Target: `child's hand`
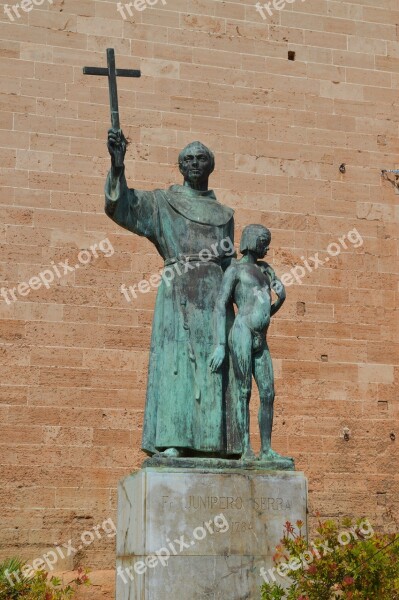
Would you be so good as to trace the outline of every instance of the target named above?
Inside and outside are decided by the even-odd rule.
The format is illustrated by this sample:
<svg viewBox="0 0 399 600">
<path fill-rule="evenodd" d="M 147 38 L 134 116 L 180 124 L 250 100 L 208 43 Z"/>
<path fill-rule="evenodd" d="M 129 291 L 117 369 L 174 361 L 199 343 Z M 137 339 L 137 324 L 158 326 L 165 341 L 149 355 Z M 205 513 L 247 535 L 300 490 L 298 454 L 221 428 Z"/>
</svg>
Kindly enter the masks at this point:
<svg viewBox="0 0 399 600">
<path fill-rule="evenodd" d="M 281 281 L 277 278 L 273 281 L 272 281 L 270 286 L 275 292 L 279 297 L 285 292 L 285 290 L 284 286 Z"/>
<path fill-rule="evenodd" d="M 209 364 L 212 372 L 216 372 L 221 366 L 225 358 L 225 346 L 221 344 L 219 344 L 216 348 L 211 359 Z"/>
</svg>

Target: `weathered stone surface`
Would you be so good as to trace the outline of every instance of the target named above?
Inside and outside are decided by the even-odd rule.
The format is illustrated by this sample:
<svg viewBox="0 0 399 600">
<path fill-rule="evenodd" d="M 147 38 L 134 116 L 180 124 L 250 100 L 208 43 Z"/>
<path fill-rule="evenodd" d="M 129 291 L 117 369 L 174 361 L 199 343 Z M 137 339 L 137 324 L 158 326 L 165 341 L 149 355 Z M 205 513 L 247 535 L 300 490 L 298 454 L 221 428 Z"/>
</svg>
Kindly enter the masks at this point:
<svg viewBox="0 0 399 600">
<path fill-rule="evenodd" d="M 288 520 L 294 522 L 299 519 L 306 523 L 307 503 L 307 486 L 304 474 L 296 472 L 229 470 L 214 469 L 206 472 L 199 469 L 175 469 L 145 468 L 119 482 L 118 498 L 117 573 L 117 600 L 165 600 L 176 596 L 180 600 L 221 599 L 238 600 L 256 598 L 261 584 L 260 567 L 272 568 L 272 556 L 281 537 L 284 523 Z"/>
<path fill-rule="evenodd" d="M 295 463 L 293 459 L 289 457 L 277 457 L 270 460 L 247 460 L 212 458 L 166 457 L 160 454 L 157 454 L 152 457 L 145 460 L 143 464 L 144 467 L 151 467 L 189 469 L 217 469 L 226 470 L 234 469 L 278 471 L 295 470 Z"/>
</svg>

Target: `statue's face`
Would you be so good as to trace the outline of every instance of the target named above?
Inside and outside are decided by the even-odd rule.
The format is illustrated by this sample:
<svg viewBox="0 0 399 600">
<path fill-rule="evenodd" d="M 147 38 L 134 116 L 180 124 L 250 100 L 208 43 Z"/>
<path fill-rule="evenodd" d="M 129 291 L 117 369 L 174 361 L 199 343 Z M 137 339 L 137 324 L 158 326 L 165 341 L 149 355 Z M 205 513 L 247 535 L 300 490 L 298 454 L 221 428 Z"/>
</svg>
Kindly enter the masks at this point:
<svg viewBox="0 0 399 600">
<path fill-rule="evenodd" d="M 180 166 L 180 170 L 183 175 L 185 180 L 192 184 L 196 184 L 207 181 L 211 172 L 211 157 L 199 146 L 193 146 L 188 148 L 182 159 Z"/>
<path fill-rule="evenodd" d="M 256 254 L 257 254 L 259 258 L 261 258 L 265 257 L 268 252 L 270 243 L 270 239 L 266 236 L 265 235 L 261 235 L 257 238 L 256 249 Z"/>
</svg>

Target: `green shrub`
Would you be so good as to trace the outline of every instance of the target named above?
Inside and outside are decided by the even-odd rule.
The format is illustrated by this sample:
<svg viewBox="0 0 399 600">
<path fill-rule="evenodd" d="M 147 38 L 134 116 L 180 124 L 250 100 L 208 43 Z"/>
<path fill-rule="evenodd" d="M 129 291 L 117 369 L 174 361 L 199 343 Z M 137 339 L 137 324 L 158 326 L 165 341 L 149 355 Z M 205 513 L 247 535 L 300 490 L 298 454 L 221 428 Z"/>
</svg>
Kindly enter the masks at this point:
<svg viewBox="0 0 399 600">
<path fill-rule="evenodd" d="M 49 575 L 46 571 L 40 570 L 27 575 L 22 574 L 26 564 L 23 560 L 16 558 L 12 558 L 0 563 L 0 600 L 72 600 L 75 596 L 77 586 L 90 583 L 85 571 L 79 569 L 77 577 L 68 585 L 64 587 L 60 579 Z"/>
<path fill-rule="evenodd" d="M 273 559 L 280 574 L 287 577 L 287 587 L 283 588 L 268 572 L 261 590 L 261 600 L 399 600 L 399 536 L 391 535 L 382 535 L 375 533 L 368 521 L 364 518 L 354 525 L 350 520 L 346 520 L 341 529 L 335 521 L 318 522 L 317 537 L 309 545 L 303 532 L 303 523 L 298 521 L 295 528 L 291 523 L 286 522 L 282 540 Z"/>
</svg>

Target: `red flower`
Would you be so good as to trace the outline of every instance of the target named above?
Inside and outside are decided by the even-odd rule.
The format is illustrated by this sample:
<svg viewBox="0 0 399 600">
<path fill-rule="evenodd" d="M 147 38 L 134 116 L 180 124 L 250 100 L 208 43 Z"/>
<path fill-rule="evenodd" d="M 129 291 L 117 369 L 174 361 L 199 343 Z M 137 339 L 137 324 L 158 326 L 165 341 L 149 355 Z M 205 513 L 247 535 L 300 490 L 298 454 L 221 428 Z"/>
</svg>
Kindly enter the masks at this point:
<svg viewBox="0 0 399 600">
<path fill-rule="evenodd" d="M 317 573 L 317 569 L 316 565 L 310 565 L 308 569 L 308 573 L 312 575 L 316 573 Z"/>
<path fill-rule="evenodd" d="M 294 532 L 294 528 L 290 522 L 288 520 L 285 524 L 285 528 L 288 533 L 292 533 Z"/>
<path fill-rule="evenodd" d="M 345 586 L 349 586 L 353 584 L 354 582 L 354 578 L 350 576 L 345 576 L 343 580 L 343 585 Z"/>
</svg>

